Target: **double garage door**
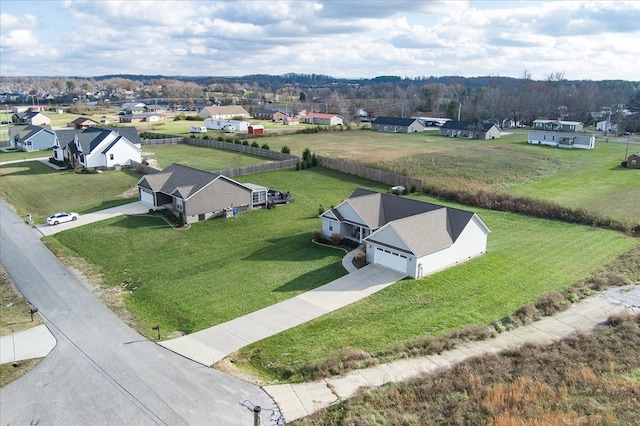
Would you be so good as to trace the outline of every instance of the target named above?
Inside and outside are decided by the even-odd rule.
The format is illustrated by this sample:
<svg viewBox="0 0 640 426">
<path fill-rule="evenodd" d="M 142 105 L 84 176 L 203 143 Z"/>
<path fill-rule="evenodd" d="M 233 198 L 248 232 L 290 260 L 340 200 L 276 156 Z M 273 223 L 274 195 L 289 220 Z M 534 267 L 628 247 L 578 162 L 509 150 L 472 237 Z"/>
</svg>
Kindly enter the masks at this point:
<svg viewBox="0 0 640 426">
<path fill-rule="evenodd" d="M 406 274 L 408 267 L 408 258 L 406 255 L 386 249 L 376 247 L 374 257 L 374 263 L 399 271 Z"/>
</svg>

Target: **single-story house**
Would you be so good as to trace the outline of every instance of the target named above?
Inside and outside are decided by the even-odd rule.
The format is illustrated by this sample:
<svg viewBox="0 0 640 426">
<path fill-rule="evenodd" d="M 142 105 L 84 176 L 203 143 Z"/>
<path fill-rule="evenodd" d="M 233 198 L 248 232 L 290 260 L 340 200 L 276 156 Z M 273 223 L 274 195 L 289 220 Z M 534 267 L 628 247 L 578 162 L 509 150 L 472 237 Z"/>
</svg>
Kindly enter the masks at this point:
<svg viewBox="0 0 640 426">
<path fill-rule="evenodd" d="M 563 131 L 530 130 L 528 133 L 528 143 L 544 145 L 555 147 L 566 148 L 593 149 L 595 146 L 595 137 L 593 134 L 581 133 L 574 133 Z"/>
<path fill-rule="evenodd" d="M 282 122 L 288 115 L 284 110 L 276 109 L 260 109 L 255 111 L 253 115 L 255 119 L 270 120 L 274 122 Z"/>
<path fill-rule="evenodd" d="M 283 124 L 286 125 L 299 125 L 300 119 L 297 117 L 292 117 L 286 116 L 283 120 Z"/>
<path fill-rule="evenodd" d="M 24 151 L 35 151 L 51 149 L 55 145 L 56 137 L 55 132 L 48 126 L 20 125 L 16 125 L 9 128 L 9 141 L 11 147 Z"/>
<path fill-rule="evenodd" d="M 27 124 L 39 126 L 50 125 L 51 121 L 49 117 L 41 112 L 37 111 L 25 111 L 27 112 L 17 113 L 13 114 L 12 119 L 12 123 L 17 124 Z"/>
<path fill-rule="evenodd" d="M 609 131 L 616 132 L 618 127 L 618 125 L 609 121 L 610 120 L 604 120 L 596 123 L 596 130 L 601 131 L 605 131 L 605 132 Z"/>
<path fill-rule="evenodd" d="M 83 117 L 79 117 L 67 124 L 67 127 L 71 127 L 75 129 L 85 129 L 89 127 L 98 125 L 99 124 L 95 121 L 89 118 Z"/>
<path fill-rule="evenodd" d="M 474 212 L 424 202 L 396 195 L 380 193 L 359 188 L 345 201 L 321 214 L 322 222 L 322 234 L 329 239 L 333 234 L 365 244 L 367 262 L 382 265 L 401 272 L 412 278 L 416 279 L 465 261 L 486 252 L 487 237 L 490 230 Z"/>
<path fill-rule="evenodd" d="M 250 184 L 241 184 L 221 174 L 209 172 L 174 163 L 159 173 L 145 175 L 138 181 L 139 199 L 153 208 L 165 208 L 171 211 L 177 216 L 182 212 L 185 222 L 190 223 L 201 221 L 230 212 L 234 215 L 238 212 L 266 206 L 268 188 Z"/>
<path fill-rule="evenodd" d="M 148 122 L 155 122 L 166 119 L 166 116 L 164 114 L 152 113 L 133 113 L 129 114 L 119 115 L 119 122 L 122 123 Z"/>
<path fill-rule="evenodd" d="M 640 152 L 638 152 L 638 153 L 630 155 L 627 160 L 627 167 L 629 168 L 640 169 Z"/>
<path fill-rule="evenodd" d="M 132 160 L 141 163 L 142 157 L 139 135 L 134 127 L 106 128 L 89 127 L 81 130 L 62 130 L 56 131 L 56 141 L 53 147 L 53 158 L 58 161 L 69 161 L 72 167 L 79 165 L 88 168 L 112 168 L 116 166 L 129 166 Z"/>
<path fill-rule="evenodd" d="M 145 105 L 146 107 L 145 103 L 141 102 L 126 102 L 121 105 L 121 109 L 124 111 L 136 111 L 140 112 L 144 111 Z"/>
<path fill-rule="evenodd" d="M 550 130 L 557 131 L 574 132 L 578 132 L 583 131 L 584 127 L 582 122 L 571 121 L 555 120 L 539 119 L 534 120 L 532 125 L 532 129 L 537 130 Z"/>
<path fill-rule="evenodd" d="M 336 114 L 316 113 L 310 113 L 300 118 L 303 123 L 318 125 L 341 125 L 345 122 L 342 116 Z"/>
<path fill-rule="evenodd" d="M 451 120 L 446 122 L 440 127 L 439 132 L 440 136 L 455 137 L 474 139 L 491 139 L 500 138 L 501 134 L 501 131 L 499 127 L 493 123 L 486 123 L 463 121 L 455 121 Z"/>
<path fill-rule="evenodd" d="M 400 133 L 411 133 L 424 131 L 426 128 L 425 124 L 417 118 L 382 117 L 377 117 L 371 121 L 371 131 L 378 131 Z"/>
<path fill-rule="evenodd" d="M 264 126 L 256 124 L 252 124 L 248 126 L 248 133 L 251 134 L 256 135 L 260 135 L 264 134 Z"/>
<path fill-rule="evenodd" d="M 208 106 L 203 108 L 199 111 L 199 115 L 204 119 L 205 118 L 230 119 L 236 117 L 249 117 L 250 115 L 248 111 L 241 106 L 237 105 L 231 105 L 227 106 Z"/>
</svg>

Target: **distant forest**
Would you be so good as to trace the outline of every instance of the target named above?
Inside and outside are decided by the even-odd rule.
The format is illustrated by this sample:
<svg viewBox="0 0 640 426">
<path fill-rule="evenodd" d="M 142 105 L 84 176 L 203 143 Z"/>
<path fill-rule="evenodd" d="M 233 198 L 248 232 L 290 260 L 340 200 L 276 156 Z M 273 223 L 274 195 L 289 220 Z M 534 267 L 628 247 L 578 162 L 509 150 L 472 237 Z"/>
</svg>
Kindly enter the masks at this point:
<svg viewBox="0 0 640 426">
<path fill-rule="evenodd" d="M 526 70 L 519 79 L 501 76 L 465 77 L 454 76 L 405 78 L 397 76 L 380 76 L 368 79 L 343 79 L 320 74 L 290 74 L 276 75 L 256 74 L 236 77 L 137 75 L 124 74 L 93 77 L 0 77 L 0 90 L 3 94 L 19 92 L 23 94 L 22 102 L 72 102 L 87 101 L 116 103 L 134 99 L 149 102 L 165 102 L 193 109 L 212 104 L 228 105 L 235 104 L 243 105 L 251 112 L 261 108 L 285 107 L 293 113 L 301 111 L 330 112 L 342 115 L 349 122 L 356 122 L 366 117 L 387 116 L 403 117 L 420 116 L 443 117 L 468 121 L 499 120 L 509 119 L 526 125 L 539 118 L 574 120 L 589 124 L 606 119 L 632 131 L 640 131 L 640 125 L 637 113 L 640 109 L 640 81 L 606 80 L 569 80 L 561 73 L 551 73 L 543 80 L 533 80 Z M 3 103 L 10 103 L 5 96 Z"/>
</svg>

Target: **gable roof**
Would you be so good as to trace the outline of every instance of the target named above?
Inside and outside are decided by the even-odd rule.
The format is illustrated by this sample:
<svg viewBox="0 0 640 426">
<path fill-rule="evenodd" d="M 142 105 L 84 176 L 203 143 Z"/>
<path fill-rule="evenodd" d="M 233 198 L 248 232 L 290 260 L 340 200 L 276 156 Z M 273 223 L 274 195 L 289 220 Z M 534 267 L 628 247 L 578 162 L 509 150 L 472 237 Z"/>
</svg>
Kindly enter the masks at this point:
<svg viewBox="0 0 640 426">
<path fill-rule="evenodd" d="M 475 131 L 479 131 L 486 132 L 494 126 L 496 125 L 492 123 L 485 123 L 466 121 L 452 121 L 454 120 L 445 122 L 440 128 L 443 129 L 460 130 Z"/>
<path fill-rule="evenodd" d="M 312 112 L 304 116 L 304 118 L 325 118 L 329 119 L 335 117 L 342 117 L 337 114 L 323 113 L 316 113 Z"/>
<path fill-rule="evenodd" d="M 15 115 L 19 118 L 23 120 L 27 120 L 39 115 L 42 115 L 48 118 L 46 115 L 39 111 L 30 111 L 32 110 L 20 113 L 13 114 Z"/>
<path fill-rule="evenodd" d="M 253 114 L 260 115 L 273 115 L 278 113 L 282 113 L 285 114 L 289 111 L 285 108 L 262 108 L 264 109 L 259 109 Z"/>
<path fill-rule="evenodd" d="M 146 175 L 138 181 L 139 186 L 149 189 L 155 192 L 159 192 L 170 195 L 176 195 L 183 199 L 187 199 L 211 183 L 220 178 L 224 179 L 248 191 L 252 189 L 221 174 L 209 172 L 176 163 L 174 163 L 169 166 L 159 173 Z"/>
<path fill-rule="evenodd" d="M 381 193 L 364 189 L 358 187 L 349 198 L 321 216 L 330 218 L 333 214 L 339 221 L 346 221 L 340 210 L 346 203 L 355 210 L 364 222 L 355 225 L 364 225 L 373 231 L 365 240 L 380 243 L 376 238 L 391 228 L 406 244 L 407 248 L 395 247 L 401 250 L 407 251 L 419 256 L 447 247 L 455 242 L 470 221 L 476 216 L 474 212 L 448 207 L 391 194 Z"/>
<path fill-rule="evenodd" d="M 54 133 L 50 126 L 47 125 L 43 126 L 29 125 L 18 125 L 14 126 L 12 133 L 13 137 L 16 137 L 20 140 L 26 140 L 43 131 L 50 133 L 53 135 Z"/>
<path fill-rule="evenodd" d="M 209 114 L 213 116 L 218 115 L 250 115 L 242 106 L 236 105 L 229 105 L 227 106 L 208 106 L 203 108 L 203 110 L 206 110 Z"/>
<path fill-rule="evenodd" d="M 417 121 L 422 124 L 418 119 L 412 118 L 387 117 L 386 117 L 376 117 L 373 121 L 374 124 L 391 125 L 407 127 L 411 125 Z"/>
<path fill-rule="evenodd" d="M 96 125 L 99 124 L 95 121 L 89 118 L 85 117 L 79 117 L 70 122 L 70 123 L 76 125 Z"/>
<path fill-rule="evenodd" d="M 94 127 L 89 127 L 85 129 L 67 129 L 55 131 L 60 147 L 64 148 L 77 138 L 81 146 L 82 150 L 85 154 L 92 152 L 93 149 L 112 132 L 120 137 L 124 137 L 130 142 L 134 144 L 140 144 L 140 139 L 137 130 L 133 127 L 119 127 L 115 128 L 107 127 L 102 128 Z M 73 146 L 69 147 L 74 150 Z"/>
</svg>

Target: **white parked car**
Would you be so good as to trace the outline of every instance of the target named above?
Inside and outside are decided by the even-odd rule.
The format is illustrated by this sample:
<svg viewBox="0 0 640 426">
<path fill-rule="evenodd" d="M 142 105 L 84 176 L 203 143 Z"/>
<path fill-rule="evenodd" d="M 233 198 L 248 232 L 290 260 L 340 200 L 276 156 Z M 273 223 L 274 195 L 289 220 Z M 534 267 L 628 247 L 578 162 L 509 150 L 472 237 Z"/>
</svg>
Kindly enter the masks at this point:
<svg viewBox="0 0 640 426">
<path fill-rule="evenodd" d="M 60 223 L 77 220 L 80 214 L 74 213 L 60 212 L 52 215 L 47 218 L 47 225 L 57 225 Z"/>
</svg>

